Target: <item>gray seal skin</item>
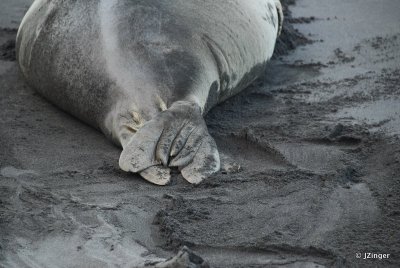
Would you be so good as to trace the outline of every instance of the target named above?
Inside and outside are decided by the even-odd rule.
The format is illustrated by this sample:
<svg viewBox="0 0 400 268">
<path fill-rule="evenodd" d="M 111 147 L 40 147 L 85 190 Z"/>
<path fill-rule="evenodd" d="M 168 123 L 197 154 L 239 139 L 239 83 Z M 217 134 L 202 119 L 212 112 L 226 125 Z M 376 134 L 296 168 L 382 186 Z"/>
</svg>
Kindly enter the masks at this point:
<svg viewBox="0 0 400 268">
<path fill-rule="evenodd" d="M 170 168 L 177 166 L 185 179 L 195 185 L 220 169 L 219 153 L 214 140 L 209 134 L 203 117 L 212 107 L 243 90 L 263 72 L 267 61 L 271 58 L 282 23 L 283 16 L 279 0 L 84 0 L 36 0 L 29 9 L 20 26 L 17 37 L 17 56 L 21 71 L 29 84 L 48 100 L 64 110 L 102 131 L 107 137 L 123 148 L 118 164 L 124 171 L 138 173 L 147 180 L 158 185 L 164 185 L 170 182 Z"/>
</svg>

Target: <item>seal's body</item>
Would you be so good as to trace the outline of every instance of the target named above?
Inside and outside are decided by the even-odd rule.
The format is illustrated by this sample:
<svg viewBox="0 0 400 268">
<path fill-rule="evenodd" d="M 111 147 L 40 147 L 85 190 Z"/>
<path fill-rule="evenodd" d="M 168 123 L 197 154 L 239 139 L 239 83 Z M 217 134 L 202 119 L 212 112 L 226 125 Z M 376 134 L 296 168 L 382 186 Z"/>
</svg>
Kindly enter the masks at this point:
<svg viewBox="0 0 400 268">
<path fill-rule="evenodd" d="M 209 135 L 202 116 L 215 105 L 244 89 L 263 72 L 266 63 L 272 56 L 282 17 L 278 0 L 168 0 L 89 0 L 85 1 L 65 0 L 35 0 L 22 22 L 17 37 L 17 57 L 22 72 L 28 83 L 47 99 L 61 108 L 104 132 L 109 138 L 124 148 L 120 158 L 120 166 L 124 171 L 140 172 L 143 177 L 156 184 L 165 184 L 169 182 L 169 167 L 179 167 L 184 177 L 192 183 L 197 183 L 219 169 L 219 155 L 214 141 Z"/>
</svg>

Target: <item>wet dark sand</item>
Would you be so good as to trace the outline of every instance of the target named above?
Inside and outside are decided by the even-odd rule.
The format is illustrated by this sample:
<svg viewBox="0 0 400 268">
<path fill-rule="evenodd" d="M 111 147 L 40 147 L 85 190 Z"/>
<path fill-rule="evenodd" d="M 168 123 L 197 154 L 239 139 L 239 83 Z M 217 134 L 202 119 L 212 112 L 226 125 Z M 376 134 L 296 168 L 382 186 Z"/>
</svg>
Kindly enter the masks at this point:
<svg viewBox="0 0 400 268">
<path fill-rule="evenodd" d="M 118 164 L 119 149 L 115 147 L 101 134 L 46 102 L 23 82 L 12 54 L 13 29 L 0 31 L 0 175 L 0 267 L 135 267 L 146 261 L 174 256 L 185 244 L 215 267 L 400 267 L 400 87 L 400 4 L 394 0 L 340 0 L 336 1 L 298 0 L 296 6 L 290 6 L 294 17 L 289 21 L 313 43 L 299 47 L 288 55 L 277 56 L 268 69 L 265 79 L 261 79 L 246 91 L 212 110 L 207 117 L 207 122 L 226 163 L 237 162 L 230 172 L 222 171 L 197 187 L 189 185 L 178 178 L 173 186 L 157 187 L 146 182 L 137 176 L 119 171 Z M 28 1 L 13 1 L 12 8 L 2 10 L 1 27 L 15 28 Z M 366 252 L 391 254 L 386 260 L 357 259 L 355 254 Z M 305 41 L 297 36 L 292 42 L 280 43 L 283 52 Z M 0 6 L 9 7 L 5 0 Z"/>
</svg>

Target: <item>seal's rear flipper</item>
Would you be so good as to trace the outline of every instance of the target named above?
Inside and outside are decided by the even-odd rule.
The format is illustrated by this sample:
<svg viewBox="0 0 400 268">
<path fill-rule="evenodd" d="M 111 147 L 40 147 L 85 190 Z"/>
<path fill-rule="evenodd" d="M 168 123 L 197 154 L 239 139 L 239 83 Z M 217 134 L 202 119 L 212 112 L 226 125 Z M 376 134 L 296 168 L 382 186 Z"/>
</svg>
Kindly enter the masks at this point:
<svg viewBox="0 0 400 268">
<path fill-rule="evenodd" d="M 152 183 L 157 185 L 161 185 L 161 186 L 169 184 L 171 180 L 170 170 L 168 167 L 160 166 L 152 166 L 140 172 L 140 174 L 143 178 Z"/>
<path fill-rule="evenodd" d="M 178 167 L 181 171 L 184 178 L 191 183 L 197 184 L 212 174 L 218 171 L 220 167 L 220 161 L 217 147 L 214 140 L 209 134 L 199 106 L 193 103 L 184 101 L 180 101 L 174 103 L 170 108 L 162 112 L 142 126 L 125 146 L 121 154 L 119 162 L 121 169 L 128 172 L 140 173 L 147 181 L 160 185 L 164 185 L 170 182 L 169 167 Z"/>
<path fill-rule="evenodd" d="M 218 150 L 215 142 L 208 132 L 204 133 L 202 130 L 198 130 L 191 133 L 183 148 L 172 160 L 170 164 L 171 167 L 178 167 L 181 171 L 183 177 L 192 184 L 197 184 L 220 169 L 220 160 Z"/>
</svg>

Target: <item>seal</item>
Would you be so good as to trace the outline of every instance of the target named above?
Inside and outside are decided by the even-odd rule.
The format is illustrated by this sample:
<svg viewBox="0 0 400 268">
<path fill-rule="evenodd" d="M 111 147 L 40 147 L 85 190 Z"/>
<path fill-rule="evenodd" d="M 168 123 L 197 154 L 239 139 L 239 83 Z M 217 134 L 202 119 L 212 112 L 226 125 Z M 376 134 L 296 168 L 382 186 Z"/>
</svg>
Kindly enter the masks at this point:
<svg viewBox="0 0 400 268">
<path fill-rule="evenodd" d="M 279 0 L 232 0 L 226 1 L 200 0 L 89 0 L 85 1 L 65 0 L 35 0 L 22 21 L 17 36 L 17 59 L 22 73 L 28 84 L 55 105 L 100 130 L 111 140 L 123 148 L 118 164 L 124 171 L 137 173 L 150 182 L 164 186 L 171 181 L 170 169 L 176 166 L 187 181 L 197 184 L 220 169 L 220 161 L 217 146 L 207 129 L 203 116 L 214 106 L 241 91 L 263 73 L 267 62 L 272 56 L 276 40 L 281 28 L 283 16 Z"/>
</svg>

